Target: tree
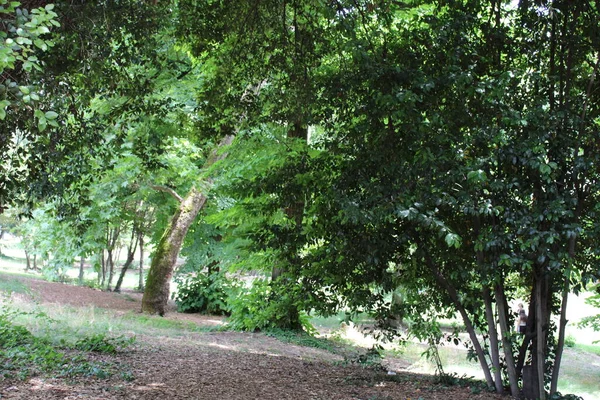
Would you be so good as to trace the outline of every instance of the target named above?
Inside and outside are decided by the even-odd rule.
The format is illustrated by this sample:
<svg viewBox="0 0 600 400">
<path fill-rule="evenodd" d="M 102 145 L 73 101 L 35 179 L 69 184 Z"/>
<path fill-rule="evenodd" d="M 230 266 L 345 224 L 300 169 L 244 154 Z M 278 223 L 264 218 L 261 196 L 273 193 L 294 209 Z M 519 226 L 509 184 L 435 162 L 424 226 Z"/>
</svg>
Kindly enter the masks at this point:
<svg viewBox="0 0 600 400">
<path fill-rule="evenodd" d="M 59 25 L 53 4 L 49 4 L 29 10 L 21 7 L 19 2 L 0 0 L 0 38 L 1 42 L 0 47 L 0 121 L 4 121 L 0 134 L 0 161 L 2 166 L 0 170 L 0 213 L 11 203 L 12 193 L 26 180 L 24 166 L 29 155 L 26 143 L 36 137 L 37 130 L 32 128 L 32 121 L 37 118 L 39 131 L 43 131 L 48 124 L 56 124 L 55 119 L 57 115 L 54 111 L 42 111 L 40 100 L 42 96 L 38 83 L 32 76 L 37 71 L 43 71 L 43 65 L 39 58 L 41 51 L 46 51 L 53 46 L 53 41 L 48 38 L 50 31 Z"/>
</svg>

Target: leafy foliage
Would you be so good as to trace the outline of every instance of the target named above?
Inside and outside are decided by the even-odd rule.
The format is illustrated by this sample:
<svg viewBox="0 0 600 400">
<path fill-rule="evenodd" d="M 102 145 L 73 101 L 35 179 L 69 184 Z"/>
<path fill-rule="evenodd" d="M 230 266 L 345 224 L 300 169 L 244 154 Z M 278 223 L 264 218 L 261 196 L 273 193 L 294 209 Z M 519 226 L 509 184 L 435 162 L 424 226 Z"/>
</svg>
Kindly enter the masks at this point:
<svg viewBox="0 0 600 400">
<path fill-rule="evenodd" d="M 190 276 L 178 276 L 175 280 L 178 286 L 177 292 L 172 295 L 180 312 L 195 313 L 195 312 L 204 313 L 215 315 L 229 315 L 229 308 L 227 302 L 231 292 L 235 289 L 236 284 L 223 273 L 200 273 Z"/>
<path fill-rule="evenodd" d="M 284 291 L 274 291 L 270 281 L 263 279 L 255 279 L 249 288 L 239 290 L 235 297 L 229 300 L 231 315 L 228 321 L 228 326 L 235 330 L 252 331 L 260 331 L 276 329 L 304 330 L 310 334 L 315 331 L 306 315 L 300 314 L 300 326 L 296 325 L 297 321 L 293 314 L 298 311 L 298 306 L 295 302 L 297 297 L 292 293 Z"/>
</svg>

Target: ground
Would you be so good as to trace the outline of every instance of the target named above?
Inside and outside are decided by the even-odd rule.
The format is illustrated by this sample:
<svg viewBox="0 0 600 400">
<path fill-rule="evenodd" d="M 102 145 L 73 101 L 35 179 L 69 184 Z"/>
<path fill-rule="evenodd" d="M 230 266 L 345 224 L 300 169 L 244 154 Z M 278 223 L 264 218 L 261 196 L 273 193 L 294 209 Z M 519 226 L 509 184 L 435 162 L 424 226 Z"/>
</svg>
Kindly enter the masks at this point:
<svg viewBox="0 0 600 400">
<path fill-rule="evenodd" d="M 181 337 L 156 337 L 135 331 L 136 343 L 126 350 L 115 355 L 93 355 L 98 360 L 104 359 L 122 367 L 127 373 L 116 374 L 107 379 L 89 378 L 63 379 L 36 377 L 24 381 L 14 380 L 0 380 L 0 399 L 267 399 L 400 399 L 404 400 L 431 399 L 457 400 L 462 399 L 508 399 L 491 393 L 477 393 L 469 387 L 445 387 L 434 383 L 431 376 L 413 374 L 400 370 L 395 371 L 379 370 L 344 362 L 342 356 L 324 350 L 293 345 L 259 333 L 245 333 L 221 331 L 205 332 L 187 332 Z M 141 308 L 141 295 L 133 292 L 119 294 L 26 278 L 17 278 L 30 287 L 29 296 L 42 305 L 69 304 L 75 307 L 94 307 L 112 310 L 115 319 L 126 313 L 138 313 Z M 203 326 L 221 324 L 218 317 L 176 313 L 174 309 L 165 318 L 185 321 Z"/>
</svg>

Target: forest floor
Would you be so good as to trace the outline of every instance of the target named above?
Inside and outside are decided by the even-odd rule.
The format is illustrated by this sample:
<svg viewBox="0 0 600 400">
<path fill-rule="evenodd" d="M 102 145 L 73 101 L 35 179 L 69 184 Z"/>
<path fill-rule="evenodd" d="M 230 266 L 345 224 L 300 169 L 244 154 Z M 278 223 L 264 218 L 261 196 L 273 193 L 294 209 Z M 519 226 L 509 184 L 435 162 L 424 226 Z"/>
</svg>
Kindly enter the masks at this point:
<svg viewBox="0 0 600 400">
<path fill-rule="evenodd" d="M 22 380 L 0 378 L 0 399 L 264 399 L 400 399 L 404 400 L 433 399 L 455 400 L 462 399 L 499 399 L 506 398 L 465 386 L 447 386 L 436 383 L 433 376 L 414 374 L 401 369 L 408 366 L 407 362 L 399 359 L 392 363 L 396 370 L 392 372 L 386 369 L 367 367 L 350 362 L 340 352 L 291 344 L 261 333 L 244 333 L 209 329 L 222 324 L 221 318 L 194 314 L 180 314 L 173 309 L 163 319 L 196 325 L 207 330 L 185 331 L 178 336 L 168 335 L 162 336 L 142 330 L 135 332 L 112 332 L 116 334 L 135 335 L 135 344 L 114 355 L 90 353 L 86 355 L 88 359 L 110 363 L 122 372 L 103 379 L 87 377 L 63 378 L 37 376 Z M 66 306 L 101 309 L 115 320 L 140 313 L 141 295 L 134 292 L 115 293 L 22 277 L 10 277 L 29 288 L 25 293 L 13 293 L 14 301 L 31 302 L 46 310 Z"/>
</svg>

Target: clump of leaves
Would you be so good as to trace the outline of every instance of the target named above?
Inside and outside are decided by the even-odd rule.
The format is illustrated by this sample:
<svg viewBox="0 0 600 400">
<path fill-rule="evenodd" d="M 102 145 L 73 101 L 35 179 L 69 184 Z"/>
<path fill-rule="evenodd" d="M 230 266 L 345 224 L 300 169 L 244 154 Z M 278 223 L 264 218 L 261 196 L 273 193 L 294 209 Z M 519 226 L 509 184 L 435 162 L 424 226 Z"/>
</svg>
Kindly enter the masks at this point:
<svg viewBox="0 0 600 400">
<path fill-rule="evenodd" d="M 126 337 L 122 335 L 111 337 L 102 332 L 79 340 L 75 344 L 75 348 L 82 351 L 97 352 L 109 354 L 114 354 L 125 349 L 135 342 L 135 337 Z"/>
<path fill-rule="evenodd" d="M 191 313 L 195 312 L 204 313 L 215 315 L 229 315 L 227 300 L 231 291 L 235 286 L 235 282 L 230 279 L 223 273 L 214 273 L 210 274 L 200 273 L 193 276 L 186 276 L 177 278 L 178 289 L 177 293 L 173 295 L 175 301 L 180 312 Z"/>
</svg>

